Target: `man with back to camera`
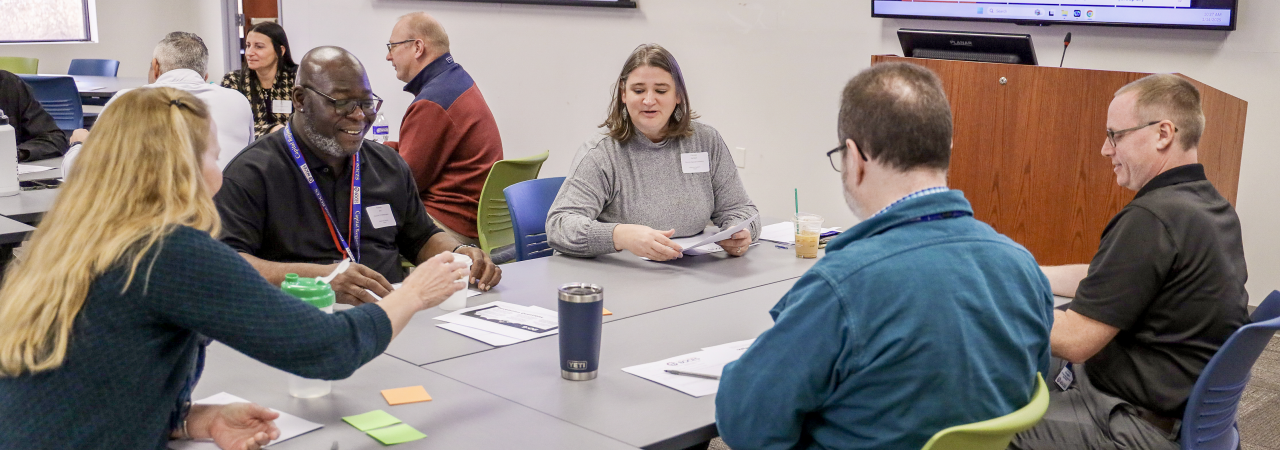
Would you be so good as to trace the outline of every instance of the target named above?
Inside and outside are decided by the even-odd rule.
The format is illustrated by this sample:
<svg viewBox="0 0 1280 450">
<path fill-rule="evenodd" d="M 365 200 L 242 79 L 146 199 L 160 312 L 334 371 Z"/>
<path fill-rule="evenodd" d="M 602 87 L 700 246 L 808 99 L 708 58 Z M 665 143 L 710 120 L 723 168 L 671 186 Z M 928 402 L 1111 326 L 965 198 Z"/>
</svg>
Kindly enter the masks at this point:
<svg viewBox="0 0 1280 450">
<path fill-rule="evenodd" d="M 205 102 L 216 125 L 220 149 L 217 166 L 222 169 L 253 140 L 253 117 L 249 102 L 241 92 L 208 83 L 208 50 L 201 38 L 193 33 L 177 31 L 170 33 L 155 47 L 148 75 L 150 84 L 141 87 L 171 87 L 189 92 Z M 76 141 L 62 161 L 62 169 L 67 173 L 80 150 L 80 144 L 89 133 L 78 129 L 72 138 Z M 113 101 L 131 89 L 125 89 L 116 93 L 106 105 L 111 106 Z"/>
<path fill-rule="evenodd" d="M 8 118 L 8 123 L 15 128 L 18 156 L 18 160 L 23 162 L 54 158 L 62 155 L 68 149 L 68 138 L 54 120 L 35 98 L 34 90 L 16 75 L 0 69 L 0 108 Z"/>
<path fill-rule="evenodd" d="M 472 280 L 483 291 L 499 283 L 501 272 L 480 249 L 464 246 L 434 225 L 419 200 L 409 169 L 391 147 L 363 139 L 382 102 L 370 89 L 365 69 L 355 56 L 338 47 L 317 47 L 303 56 L 293 93 L 294 113 L 285 129 L 268 134 L 244 150 L 224 169 L 224 183 L 215 198 L 223 224 L 222 241 L 238 251 L 269 281 L 278 285 L 289 272 L 305 277 L 328 276 L 344 258 L 352 260 L 351 267 L 331 281 L 339 302 L 354 304 L 373 302 L 387 294 L 403 277 L 399 256 L 417 264 L 439 253 L 453 251 L 472 258 Z"/>
<path fill-rule="evenodd" d="M 952 136 L 951 112 L 939 79 L 930 70 L 906 63 L 881 63 L 858 74 L 844 87 L 838 130 L 843 144 L 827 154 L 842 177 L 846 202 L 855 216 L 867 218 L 830 242 L 824 255 L 773 308 L 774 326 L 762 334 L 740 359 L 725 367 L 716 400 L 717 426 L 724 441 L 734 450 L 824 448 L 858 449 L 921 448 L 933 434 L 947 427 L 1001 417 L 1028 404 L 1037 386 L 1037 373 L 1049 366 L 1049 337 L 1053 301 L 1049 283 L 1028 250 L 973 218 L 971 206 L 960 191 L 946 188 Z"/>
<path fill-rule="evenodd" d="M 1072 363 L 1056 373 L 1060 389 L 1052 389 L 1049 411 L 1037 426 L 1016 436 L 1012 449 L 1111 449 L 1116 448 L 1177 449 L 1180 421 L 1192 388 L 1206 364 L 1235 330 L 1247 323 L 1246 267 L 1239 220 L 1234 209 L 1205 177 L 1204 167 L 1198 163 L 1197 149 L 1204 125 L 1199 92 L 1190 82 L 1175 75 L 1157 74 L 1135 81 L 1117 91 L 1107 113 L 1107 136 L 1100 152 L 1112 161 L 1118 184 L 1138 193 L 1106 226 L 1097 253 L 1089 265 L 1043 267 L 1056 293 L 1074 298 L 1067 311 L 1056 311 L 1051 343 L 1054 355 Z"/>
<path fill-rule="evenodd" d="M 442 26 L 431 16 L 422 11 L 403 15 L 393 28 L 388 45 L 387 60 L 392 62 L 397 78 L 407 84 L 404 90 L 416 96 L 403 119 L 397 149 L 411 169 L 423 204 L 437 225 L 462 243 L 478 245 L 477 208 L 482 188 L 493 164 L 503 158 L 502 143 L 494 117 L 474 80 L 452 57 L 449 47 L 449 39 Z"/>
</svg>

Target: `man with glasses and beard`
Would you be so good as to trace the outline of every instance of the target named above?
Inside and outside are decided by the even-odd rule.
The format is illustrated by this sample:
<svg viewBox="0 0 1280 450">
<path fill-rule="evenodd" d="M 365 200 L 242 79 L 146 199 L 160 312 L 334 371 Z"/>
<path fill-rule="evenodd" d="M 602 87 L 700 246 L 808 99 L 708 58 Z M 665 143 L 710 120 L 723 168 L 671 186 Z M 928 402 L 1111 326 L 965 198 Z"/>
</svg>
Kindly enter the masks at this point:
<svg viewBox="0 0 1280 450">
<path fill-rule="evenodd" d="M 465 246 L 435 226 L 420 201 L 410 169 L 393 148 L 363 139 L 383 101 L 372 92 L 364 67 L 354 55 L 339 47 L 319 47 L 307 53 L 301 63 L 292 96 L 295 111 L 286 127 L 268 135 L 248 147 L 224 169 L 224 185 L 215 198 L 222 221 L 222 241 L 238 251 L 269 281 L 278 285 L 289 272 L 305 277 L 326 276 L 344 259 L 352 261 L 349 268 L 331 281 L 339 302 L 353 304 L 372 302 L 385 295 L 404 278 L 399 256 L 416 264 L 444 251 L 465 254 L 473 260 L 471 281 L 484 291 L 499 283 L 501 272 L 479 248 Z"/>
</svg>

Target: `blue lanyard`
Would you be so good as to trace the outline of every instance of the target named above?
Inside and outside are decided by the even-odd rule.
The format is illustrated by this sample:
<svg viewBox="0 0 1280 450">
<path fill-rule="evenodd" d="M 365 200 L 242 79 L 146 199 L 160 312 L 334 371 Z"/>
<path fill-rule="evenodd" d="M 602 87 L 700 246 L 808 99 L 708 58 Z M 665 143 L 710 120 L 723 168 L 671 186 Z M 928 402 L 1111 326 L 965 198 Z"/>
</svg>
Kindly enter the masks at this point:
<svg viewBox="0 0 1280 450">
<path fill-rule="evenodd" d="M 361 216 L 362 211 L 361 202 L 361 187 L 359 150 L 353 155 L 352 168 L 351 209 L 350 207 L 349 230 L 353 236 L 355 247 L 355 253 L 336 226 L 336 222 L 328 208 L 307 164 L 303 158 L 291 131 L 291 124 L 285 124 L 284 133 L 291 155 L 306 179 L 324 214 L 332 236 L 345 253 L 344 258 L 350 259 L 354 262 L 359 262 L 360 258 Z"/>
</svg>

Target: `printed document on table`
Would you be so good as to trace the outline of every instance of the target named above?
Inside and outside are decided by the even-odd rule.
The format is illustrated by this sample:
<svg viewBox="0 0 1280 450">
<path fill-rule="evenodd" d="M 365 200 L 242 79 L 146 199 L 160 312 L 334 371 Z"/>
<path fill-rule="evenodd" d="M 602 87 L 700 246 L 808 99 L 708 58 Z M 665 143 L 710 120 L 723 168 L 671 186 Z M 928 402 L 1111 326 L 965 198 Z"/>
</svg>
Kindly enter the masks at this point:
<svg viewBox="0 0 1280 450">
<path fill-rule="evenodd" d="M 664 371 L 668 370 L 677 370 L 697 373 L 710 374 L 718 376 L 724 365 L 739 358 L 742 353 L 737 351 L 727 350 L 718 350 L 708 351 L 704 350 L 674 357 L 660 361 L 624 368 L 623 371 L 655 382 L 695 397 L 699 397 L 717 393 L 719 380 L 715 380 L 671 374 Z"/>
<path fill-rule="evenodd" d="M 463 309 L 437 317 L 434 319 L 509 337 L 522 341 L 558 333 L 558 312 L 535 306 L 524 306 L 498 301 Z M 445 328 L 460 333 L 457 328 Z"/>
<path fill-rule="evenodd" d="M 694 236 L 684 238 L 672 239 L 672 241 L 681 246 L 684 254 L 695 255 L 705 254 L 721 250 L 717 244 L 715 249 L 699 251 L 698 248 L 727 239 L 733 234 L 745 228 L 758 219 L 759 213 L 744 221 L 726 230 L 711 234 L 704 232 Z"/>
<path fill-rule="evenodd" d="M 795 227 L 792 221 L 787 221 L 765 226 L 762 229 L 759 239 L 775 242 L 793 244 L 795 243 Z M 822 233 L 840 230 L 840 227 L 830 227 L 821 229 Z"/>
<path fill-rule="evenodd" d="M 274 421 L 280 432 L 279 438 L 270 442 L 268 446 L 278 443 L 323 427 L 323 425 L 305 420 L 287 413 L 272 409 L 281 415 Z M 177 440 L 169 442 L 168 447 L 172 450 L 216 450 L 220 448 L 211 440 Z M 249 401 L 225 392 L 222 392 L 201 400 L 194 401 L 195 404 L 216 405 L 223 405 L 233 403 L 250 403 Z"/>
<path fill-rule="evenodd" d="M 438 328 L 439 327 L 480 341 L 496 347 L 504 346 L 524 341 L 520 339 L 509 337 L 504 335 L 469 327 L 452 323 L 437 324 Z"/>
</svg>

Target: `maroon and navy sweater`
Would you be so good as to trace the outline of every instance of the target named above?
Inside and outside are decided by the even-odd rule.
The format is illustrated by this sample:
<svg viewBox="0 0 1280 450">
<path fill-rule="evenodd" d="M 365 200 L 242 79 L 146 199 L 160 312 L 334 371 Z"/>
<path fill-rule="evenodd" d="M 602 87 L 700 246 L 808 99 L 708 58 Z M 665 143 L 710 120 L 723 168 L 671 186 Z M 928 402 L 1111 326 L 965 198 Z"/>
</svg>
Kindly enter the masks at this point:
<svg viewBox="0 0 1280 450">
<path fill-rule="evenodd" d="M 478 203 L 483 186 L 492 165 L 503 158 L 501 138 L 493 115 L 474 81 L 448 52 L 426 66 L 404 89 L 416 95 L 402 122 L 398 150 L 411 169 L 424 205 L 430 216 L 454 231 L 473 238 L 478 237 L 476 225 Z"/>
</svg>

